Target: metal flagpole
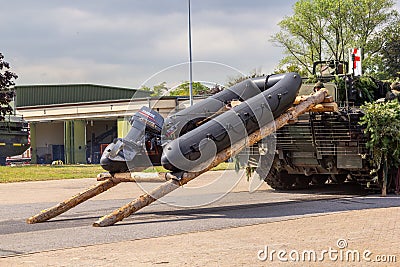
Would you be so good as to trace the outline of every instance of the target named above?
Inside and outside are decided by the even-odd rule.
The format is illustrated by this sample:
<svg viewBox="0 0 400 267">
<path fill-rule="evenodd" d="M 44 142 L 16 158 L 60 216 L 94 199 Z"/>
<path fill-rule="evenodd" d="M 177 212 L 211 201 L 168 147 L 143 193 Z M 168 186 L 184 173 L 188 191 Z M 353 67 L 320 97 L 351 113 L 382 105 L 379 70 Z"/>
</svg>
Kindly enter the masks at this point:
<svg viewBox="0 0 400 267">
<path fill-rule="evenodd" d="M 192 73 L 193 75 L 192 68 L 192 57 L 191 38 L 191 0 L 188 0 L 188 29 L 189 55 L 189 92 L 190 106 L 194 105 L 193 104 L 193 80 Z"/>
</svg>

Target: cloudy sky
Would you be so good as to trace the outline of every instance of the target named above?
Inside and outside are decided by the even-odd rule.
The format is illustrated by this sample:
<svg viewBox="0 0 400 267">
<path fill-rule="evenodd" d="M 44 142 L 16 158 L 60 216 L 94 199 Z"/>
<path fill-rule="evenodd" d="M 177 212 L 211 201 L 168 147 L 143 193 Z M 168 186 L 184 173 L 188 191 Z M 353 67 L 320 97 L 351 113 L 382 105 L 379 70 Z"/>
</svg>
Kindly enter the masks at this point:
<svg viewBox="0 0 400 267">
<path fill-rule="evenodd" d="M 16 84 L 90 83 L 129 87 L 138 87 L 154 74 L 168 67 L 188 61 L 187 0 L 69 0 L 42 0 L 38 1 L 24 0 L 2 1 L 2 24 L 0 50 L 20 77 Z M 256 0 L 191 0 L 192 8 L 192 44 L 194 61 L 212 61 L 220 64 L 197 64 L 194 70 L 194 80 L 217 80 L 223 82 L 227 75 L 232 75 L 224 64 L 247 74 L 256 68 L 265 73 L 271 73 L 282 57 L 282 50 L 269 42 L 270 35 L 278 31 L 277 23 L 286 15 L 291 15 L 295 0 L 274 1 Z M 166 82 L 188 80 L 187 65 L 181 65 L 157 80 L 170 79 Z M 221 78 L 212 77 L 216 75 Z"/>
</svg>

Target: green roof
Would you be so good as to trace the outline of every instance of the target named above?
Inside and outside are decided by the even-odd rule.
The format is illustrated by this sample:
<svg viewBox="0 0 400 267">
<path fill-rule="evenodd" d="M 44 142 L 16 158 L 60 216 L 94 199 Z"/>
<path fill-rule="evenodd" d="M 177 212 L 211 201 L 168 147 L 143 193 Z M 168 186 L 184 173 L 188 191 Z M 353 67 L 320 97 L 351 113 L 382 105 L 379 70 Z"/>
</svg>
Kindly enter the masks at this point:
<svg viewBox="0 0 400 267">
<path fill-rule="evenodd" d="M 90 84 L 68 84 L 66 85 L 29 85 L 15 86 L 17 96 L 16 97 L 16 107 L 38 106 L 49 105 L 74 103 L 119 100 L 128 100 L 134 98 L 144 98 L 150 96 L 151 92 L 136 89 Z"/>
</svg>

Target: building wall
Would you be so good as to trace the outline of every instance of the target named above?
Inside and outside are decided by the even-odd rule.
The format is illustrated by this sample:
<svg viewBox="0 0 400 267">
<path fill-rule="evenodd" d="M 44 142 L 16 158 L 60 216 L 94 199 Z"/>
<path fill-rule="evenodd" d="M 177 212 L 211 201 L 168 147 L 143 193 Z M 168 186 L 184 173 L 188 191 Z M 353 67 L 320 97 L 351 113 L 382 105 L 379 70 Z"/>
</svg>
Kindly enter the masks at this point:
<svg viewBox="0 0 400 267">
<path fill-rule="evenodd" d="M 107 145 L 113 141 L 117 136 L 117 120 L 69 120 L 67 121 L 31 123 L 32 163 L 50 163 L 55 160 L 61 160 L 65 163 L 99 163 L 102 152 Z"/>
<path fill-rule="evenodd" d="M 56 144 L 60 145 L 64 144 L 64 122 L 60 121 L 62 122 L 53 122 L 39 123 L 35 123 L 36 127 L 36 133 L 37 137 L 36 142 L 37 147 L 46 147 L 50 144 Z"/>
<path fill-rule="evenodd" d="M 124 118 L 118 118 L 117 125 L 118 132 L 117 133 L 118 138 L 122 138 L 125 137 L 131 128 L 131 125 L 130 125 L 128 120 Z"/>
<path fill-rule="evenodd" d="M 47 163 L 52 161 L 55 157 L 61 159 L 64 157 L 62 149 L 62 146 L 64 146 L 64 122 L 47 122 L 43 123 L 31 123 L 31 134 L 32 156 L 32 163 Z"/>
<path fill-rule="evenodd" d="M 71 120 L 65 122 L 64 127 L 64 137 L 65 135 L 64 143 L 64 147 L 65 163 L 70 164 L 82 163 L 86 163 L 87 159 L 86 158 L 86 121 L 82 120 Z"/>
</svg>

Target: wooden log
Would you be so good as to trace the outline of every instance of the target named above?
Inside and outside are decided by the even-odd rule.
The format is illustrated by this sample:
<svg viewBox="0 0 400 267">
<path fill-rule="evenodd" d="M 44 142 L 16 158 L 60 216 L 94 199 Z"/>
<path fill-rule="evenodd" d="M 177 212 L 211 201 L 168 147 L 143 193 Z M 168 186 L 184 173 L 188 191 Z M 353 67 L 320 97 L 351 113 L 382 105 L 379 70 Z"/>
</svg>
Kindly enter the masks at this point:
<svg viewBox="0 0 400 267">
<path fill-rule="evenodd" d="M 334 102 L 333 96 L 326 96 L 323 102 L 324 103 L 330 103 Z"/>
<path fill-rule="evenodd" d="M 292 103 L 295 105 L 301 104 L 300 103 L 305 101 L 306 100 L 308 96 L 306 95 L 301 95 L 296 97 L 294 102 Z"/>
<path fill-rule="evenodd" d="M 292 103 L 295 105 L 297 105 L 306 100 L 309 96 L 307 95 L 301 95 L 296 97 L 294 102 Z M 322 102 L 323 103 L 330 103 L 334 102 L 334 100 L 332 96 L 327 95 Z"/>
<path fill-rule="evenodd" d="M 324 112 L 338 112 L 339 109 L 337 103 L 333 102 L 331 103 L 324 103 L 318 104 L 311 108 L 310 111 L 313 112 L 319 112 L 317 113 Z"/>
<path fill-rule="evenodd" d="M 206 168 L 198 172 L 185 172 L 180 179 L 175 178 L 168 181 L 148 193 L 142 195 L 131 202 L 107 215 L 102 217 L 95 222 L 92 226 L 99 227 L 110 226 L 128 217 L 133 213 L 152 203 L 158 199 L 164 196 L 199 176 L 200 175 L 228 159 L 239 152 L 246 147 L 254 144 L 288 123 L 288 121 L 306 112 L 316 104 L 322 102 L 327 94 L 327 90 L 320 90 L 314 94 L 306 97 L 296 106 L 291 108 L 276 119 L 263 127 L 259 130 L 251 134 L 245 139 L 232 145 L 230 148 L 224 150 L 217 154 L 211 164 Z"/>
<path fill-rule="evenodd" d="M 111 178 L 101 182 L 98 184 L 89 188 L 83 192 L 79 193 L 76 195 L 48 209 L 42 211 L 38 214 L 31 217 L 26 220 L 27 223 L 32 224 L 46 221 L 59 215 L 65 212 L 83 202 L 103 192 L 104 192 L 120 183 L 120 181 L 116 181 Z"/>
<path fill-rule="evenodd" d="M 113 177 L 112 174 L 111 174 L 108 172 L 102 172 L 104 173 L 99 173 L 97 176 L 97 180 L 99 181 L 103 181 L 109 179 Z M 127 174 L 129 174 L 128 172 Z"/>
<path fill-rule="evenodd" d="M 115 181 L 124 182 L 132 182 L 136 183 L 141 182 L 155 183 L 164 182 L 168 180 L 170 180 L 166 177 L 166 173 L 145 173 L 141 172 L 123 173 L 116 173 L 112 175 L 110 173 L 106 172 L 107 173 L 102 173 L 98 174 L 97 179 L 99 181 L 103 181 L 111 178 Z"/>
</svg>

